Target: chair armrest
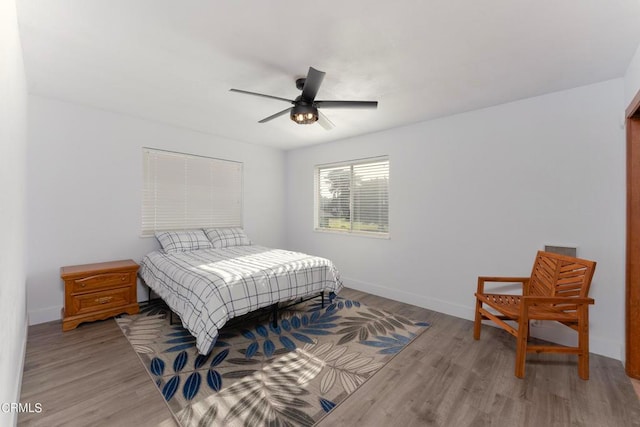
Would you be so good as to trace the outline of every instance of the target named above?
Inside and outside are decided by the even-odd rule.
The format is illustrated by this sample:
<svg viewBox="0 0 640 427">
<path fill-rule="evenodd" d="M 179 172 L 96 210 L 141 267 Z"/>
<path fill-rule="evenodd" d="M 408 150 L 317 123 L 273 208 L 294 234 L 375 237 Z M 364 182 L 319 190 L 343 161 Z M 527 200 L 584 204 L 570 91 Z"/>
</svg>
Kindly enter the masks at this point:
<svg viewBox="0 0 640 427">
<path fill-rule="evenodd" d="M 493 282 L 496 283 L 511 283 L 515 282 L 518 283 L 522 283 L 523 289 L 528 283 L 531 277 L 506 277 L 484 276 L 478 276 L 478 282 L 477 293 L 484 294 L 484 284 L 488 282 L 489 283 Z"/>
<path fill-rule="evenodd" d="M 479 276 L 478 278 L 479 282 L 481 280 L 485 282 L 517 282 L 522 283 L 526 282 L 530 280 L 530 277 L 505 277 L 483 276 Z"/>
</svg>

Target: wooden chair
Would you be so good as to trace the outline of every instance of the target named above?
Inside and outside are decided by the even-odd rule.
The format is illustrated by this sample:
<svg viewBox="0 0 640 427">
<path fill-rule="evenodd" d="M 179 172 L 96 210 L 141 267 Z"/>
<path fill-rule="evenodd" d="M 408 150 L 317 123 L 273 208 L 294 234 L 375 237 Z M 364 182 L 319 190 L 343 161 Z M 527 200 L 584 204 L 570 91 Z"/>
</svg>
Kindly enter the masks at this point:
<svg viewBox="0 0 640 427">
<path fill-rule="evenodd" d="M 589 288 L 595 270 L 596 262 L 547 252 L 538 251 L 530 277 L 478 277 L 474 331 L 474 339 L 479 340 L 483 318 L 491 320 L 515 337 L 517 341 L 515 375 L 524 379 L 526 352 L 536 352 L 570 353 L 578 355 L 578 371 L 580 378 L 587 380 L 589 376 L 589 353 L 588 304 L 594 304 L 594 300 L 588 297 Z M 577 331 L 578 335 L 578 347 L 570 347 L 555 345 L 528 345 L 529 320 L 548 320 L 557 321 Z M 522 283 L 522 295 L 498 294 L 485 293 L 485 285 L 489 282 L 512 283 Z M 504 321 L 516 321 L 517 328 L 510 325 Z M 484 306 L 488 306 L 493 311 L 488 311 Z"/>
</svg>

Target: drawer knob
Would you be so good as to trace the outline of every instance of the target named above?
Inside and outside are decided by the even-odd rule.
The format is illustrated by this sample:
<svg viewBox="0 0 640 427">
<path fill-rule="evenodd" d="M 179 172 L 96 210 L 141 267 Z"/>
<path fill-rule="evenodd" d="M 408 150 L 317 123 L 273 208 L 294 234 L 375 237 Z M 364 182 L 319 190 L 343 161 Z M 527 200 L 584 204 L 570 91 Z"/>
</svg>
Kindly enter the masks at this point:
<svg viewBox="0 0 640 427">
<path fill-rule="evenodd" d="M 100 304 L 105 304 L 109 302 L 114 298 L 112 297 L 100 297 L 102 298 L 97 298 L 95 301 Z"/>
<path fill-rule="evenodd" d="M 81 287 L 83 288 L 86 287 L 86 283 L 81 283 Z"/>
<path fill-rule="evenodd" d="M 126 279 L 125 275 L 124 277 L 123 275 L 121 278 L 121 281 L 125 281 Z"/>
</svg>

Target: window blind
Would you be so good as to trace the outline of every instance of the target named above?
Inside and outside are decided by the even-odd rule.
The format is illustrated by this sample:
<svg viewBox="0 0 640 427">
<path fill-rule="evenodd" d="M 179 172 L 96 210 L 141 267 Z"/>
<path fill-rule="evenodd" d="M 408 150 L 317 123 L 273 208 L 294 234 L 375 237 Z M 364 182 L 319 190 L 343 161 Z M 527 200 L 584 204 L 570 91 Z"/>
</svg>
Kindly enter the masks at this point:
<svg viewBox="0 0 640 427">
<path fill-rule="evenodd" d="M 380 162 L 353 165 L 352 170 L 353 182 L 352 186 L 353 198 L 353 220 L 352 224 L 353 230 L 360 231 L 388 232 L 389 221 L 388 220 L 388 210 L 389 162 L 387 160 Z"/>
<path fill-rule="evenodd" d="M 214 227 L 225 227 L 242 226 L 242 163 L 231 161 L 152 149 L 143 148 L 143 164 L 142 236 L 148 236 L 159 231 Z"/>
<path fill-rule="evenodd" d="M 317 230 L 326 230 L 387 235 L 389 231 L 389 161 L 387 157 L 334 164 L 316 166 L 315 177 L 316 200 L 315 213 L 315 225 Z"/>
</svg>

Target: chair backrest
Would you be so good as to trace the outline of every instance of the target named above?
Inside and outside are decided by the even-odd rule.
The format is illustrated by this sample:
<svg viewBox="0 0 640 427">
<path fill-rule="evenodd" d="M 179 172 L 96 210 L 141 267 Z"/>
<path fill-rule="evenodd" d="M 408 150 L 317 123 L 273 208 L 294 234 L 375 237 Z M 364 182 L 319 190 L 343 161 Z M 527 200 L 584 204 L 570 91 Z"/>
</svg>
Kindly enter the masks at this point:
<svg viewBox="0 0 640 427">
<path fill-rule="evenodd" d="M 528 288 L 528 295 L 537 296 L 582 297 L 587 297 L 592 278 L 595 270 L 596 262 L 549 252 L 539 251 L 536 256 Z"/>
</svg>

